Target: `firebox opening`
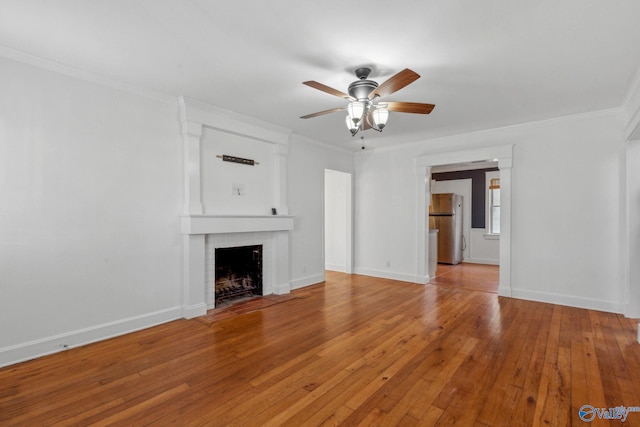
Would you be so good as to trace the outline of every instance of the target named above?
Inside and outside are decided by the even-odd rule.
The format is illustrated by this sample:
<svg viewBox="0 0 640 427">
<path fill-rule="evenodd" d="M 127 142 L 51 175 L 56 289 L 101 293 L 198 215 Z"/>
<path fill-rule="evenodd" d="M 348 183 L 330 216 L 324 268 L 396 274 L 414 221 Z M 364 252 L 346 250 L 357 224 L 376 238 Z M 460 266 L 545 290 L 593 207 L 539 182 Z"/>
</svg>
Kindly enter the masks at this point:
<svg viewBox="0 0 640 427">
<path fill-rule="evenodd" d="M 224 302 L 257 295 L 261 297 L 263 290 L 262 245 L 256 245 L 252 246 L 247 246 L 215 249 L 215 302 L 216 306 Z"/>
</svg>

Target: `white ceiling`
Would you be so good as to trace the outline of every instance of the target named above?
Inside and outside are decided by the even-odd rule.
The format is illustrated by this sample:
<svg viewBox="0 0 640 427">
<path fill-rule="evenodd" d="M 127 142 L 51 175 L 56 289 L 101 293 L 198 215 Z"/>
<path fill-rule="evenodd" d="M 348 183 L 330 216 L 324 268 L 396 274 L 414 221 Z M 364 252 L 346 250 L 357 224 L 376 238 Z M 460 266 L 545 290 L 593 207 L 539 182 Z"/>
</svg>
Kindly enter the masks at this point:
<svg viewBox="0 0 640 427">
<path fill-rule="evenodd" d="M 436 1 L 430 0 L 366 1 L 325 0 L 318 2 L 283 0 L 0 0 L 0 46 L 64 65 L 171 96 L 189 96 L 234 112 L 272 123 L 317 140 L 357 150 L 359 145 L 345 128 L 343 112 L 302 120 L 301 115 L 345 105 L 346 101 L 300 84 L 305 80 L 315 80 L 345 92 L 355 77 L 352 70 L 366 64 L 373 67 L 372 79 L 380 82 L 407 67 L 423 77 L 384 100 L 436 103 L 430 116 L 393 113 L 383 133 L 365 132 L 368 146 L 380 146 L 620 107 L 640 65 L 640 2 L 636 0 L 472 0 Z"/>
</svg>

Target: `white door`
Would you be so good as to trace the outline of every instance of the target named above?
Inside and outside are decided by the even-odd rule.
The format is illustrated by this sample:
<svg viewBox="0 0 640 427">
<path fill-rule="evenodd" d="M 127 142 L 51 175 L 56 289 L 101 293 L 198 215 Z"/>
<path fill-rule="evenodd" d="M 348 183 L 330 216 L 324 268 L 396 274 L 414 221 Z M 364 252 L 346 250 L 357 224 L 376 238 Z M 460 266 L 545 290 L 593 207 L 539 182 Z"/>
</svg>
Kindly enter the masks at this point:
<svg viewBox="0 0 640 427">
<path fill-rule="evenodd" d="M 325 237 L 324 241 L 325 257 L 325 269 L 340 272 L 352 273 L 352 175 L 348 173 L 325 169 L 325 188 L 324 207 L 325 223 L 324 227 Z"/>
</svg>

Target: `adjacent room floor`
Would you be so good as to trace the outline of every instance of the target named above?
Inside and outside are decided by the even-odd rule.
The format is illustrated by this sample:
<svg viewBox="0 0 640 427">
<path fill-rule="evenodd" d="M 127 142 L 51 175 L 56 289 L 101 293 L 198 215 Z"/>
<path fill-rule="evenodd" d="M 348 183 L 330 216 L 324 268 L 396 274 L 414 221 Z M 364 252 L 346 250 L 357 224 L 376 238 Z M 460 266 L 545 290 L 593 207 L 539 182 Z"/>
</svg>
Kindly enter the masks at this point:
<svg viewBox="0 0 640 427">
<path fill-rule="evenodd" d="M 433 284 L 486 292 L 497 293 L 499 284 L 499 266 L 495 265 L 476 264 L 468 263 L 462 263 L 455 265 L 437 264 L 436 277 L 428 282 Z"/>
</svg>

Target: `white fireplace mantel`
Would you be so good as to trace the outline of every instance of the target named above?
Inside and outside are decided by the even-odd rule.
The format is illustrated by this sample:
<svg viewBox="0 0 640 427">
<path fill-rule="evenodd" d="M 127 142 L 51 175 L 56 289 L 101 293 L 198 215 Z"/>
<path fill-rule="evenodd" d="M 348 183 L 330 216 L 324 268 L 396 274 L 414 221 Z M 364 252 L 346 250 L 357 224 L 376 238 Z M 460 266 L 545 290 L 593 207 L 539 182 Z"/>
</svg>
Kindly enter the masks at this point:
<svg viewBox="0 0 640 427">
<path fill-rule="evenodd" d="M 282 215 L 263 216 L 257 215 L 191 215 L 181 217 L 181 223 L 182 233 L 187 235 L 202 234 L 213 234 L 270 231 L 289 231 L 293 229 L 294 223 L 294 216 Z"/>
</svg>

